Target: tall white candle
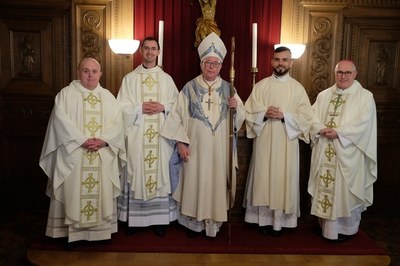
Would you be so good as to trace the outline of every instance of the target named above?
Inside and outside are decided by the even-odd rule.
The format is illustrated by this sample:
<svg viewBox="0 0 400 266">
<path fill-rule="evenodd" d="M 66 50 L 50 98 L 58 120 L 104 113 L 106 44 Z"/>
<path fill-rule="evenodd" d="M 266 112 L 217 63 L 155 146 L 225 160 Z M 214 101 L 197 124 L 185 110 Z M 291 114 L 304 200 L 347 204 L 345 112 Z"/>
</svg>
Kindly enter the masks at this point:
<svg viewBox="0 0 400 266">
<path fill-rule="evenodd" d="M 164 21 L 160 20 L 159 23 L 159 33 L 158 40 L 160 47 L 160 52 L 158 58 L 158 65 L 161 66 L 163 65 L 163 46 L 164 28 Z"/>
<path fill-rule="evenodd" d="M 252 26 L 252 68 L 256 68 L 257 66 L 257 23 L 253 23 Z"/>
</svg>

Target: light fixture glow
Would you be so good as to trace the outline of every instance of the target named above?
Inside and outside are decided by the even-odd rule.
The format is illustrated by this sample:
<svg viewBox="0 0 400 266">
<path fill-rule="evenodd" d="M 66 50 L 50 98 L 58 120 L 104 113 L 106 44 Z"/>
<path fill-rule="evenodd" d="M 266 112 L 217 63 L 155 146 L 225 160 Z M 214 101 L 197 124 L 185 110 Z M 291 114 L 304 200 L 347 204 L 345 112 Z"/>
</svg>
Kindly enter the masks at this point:
<svg viewBox="0 0 400 266">
<path fill-rule="evenodd" d="M 130 54 L 134 54 L 139 47 L 141 41 L 129 39 L 111 39 L 107 41 L 112 51 L 117 54 L 127 55 Z"/>
<path fill-rule="evenodd" d="M 283 47 L 282 46 L 286 47 L 290 49 L 292 54 L 292 59 L 297 59 L 301 57 L 305 50 L 306 46 L 307 45 L 301 44 L 276 44 L 274 45 L 274 49 L 275 49 L 279 47 Z"/>
</svg>

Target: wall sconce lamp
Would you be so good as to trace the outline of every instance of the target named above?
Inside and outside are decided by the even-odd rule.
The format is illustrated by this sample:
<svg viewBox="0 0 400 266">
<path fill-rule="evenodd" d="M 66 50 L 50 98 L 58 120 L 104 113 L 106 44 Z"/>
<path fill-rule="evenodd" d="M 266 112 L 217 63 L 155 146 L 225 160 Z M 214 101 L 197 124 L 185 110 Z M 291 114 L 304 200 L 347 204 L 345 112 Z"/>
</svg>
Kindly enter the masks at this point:
<svg viewBox="0 0 400 266">
<path fill-rule="evenodd" d="M 276 44 L 274 45 L 274 49 L 275 49 L 282 46 L 286 47 L 290 49 L 292 54 L 292 59 L 297 59 L 301 57 L 305 50 L 306 46 L 307 45 L 301 44 Z"/>
<path fill-rule="evenodd" d="M 116 54 L 122 55 L 126 55 L 127 56 L 135 53 L 139 47 L 141 41 L 129 39 L 111 39 L 107 41 L 112 51 Z"/>
</svg>

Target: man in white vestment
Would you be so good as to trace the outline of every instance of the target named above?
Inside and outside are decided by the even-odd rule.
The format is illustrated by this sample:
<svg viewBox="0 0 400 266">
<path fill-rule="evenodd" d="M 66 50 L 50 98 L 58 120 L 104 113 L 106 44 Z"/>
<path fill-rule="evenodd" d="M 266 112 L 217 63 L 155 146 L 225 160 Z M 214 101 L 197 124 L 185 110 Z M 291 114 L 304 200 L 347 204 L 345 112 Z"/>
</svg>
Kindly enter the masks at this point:
<svg viewBox="0 0 400 266">
<path fill-rule="evenodd" d="M 166 234 L 166 225 L 177 219 L 177 206 L 171 195 L 172 189 L 169 171 L 169 161 L 174 148 L 175 142 L 160 137 L 159 133 L 172 106 L 178 95 L 178 90 L 172 78 L 160 67 L 155 64 L 160 51 L 158 41 L 152 37 L 148 37 L 141 42 L 140 52 L 143 58 L 143 63 L 124 77 L 117 98 L 121 105 L 125 130 L 127 156 L 128 162 L 122 178 L 123 188 L 123 194 L 118 200 L 118 217 L 120 221 L 127 222 L 127 236 L 135 233 L 138 227 L 144 227 L 153 226 L 157 235 L 162 236 Z"/>
<path fill-rule="evenodd" d="M 102 73 L 100 65 L 94 58 L 84 58 L 79 65 L 77 73 L 78 79 L 73 81 L 59 92 L 55 98 L 55 104 L 49 121 L 39 164 L 48 177 L 47 194 L 50 198 L 50 206 L 46 231 L 46 235 L 54 238 L 63 237 L 68 237 L 68 243 L 81 240 L 95 241 L 111 239 L 111 234 L 117 232 L 117 198 L 121 192 L 119 174 L 126 161 L 123 132 L 122 117 L 119 104 L 113 95 L 108 90 L 101 87 L 99 80 Z"/>
<path fill-rule="evenodd" d="M 312 197 L 312 204 L 311 213 L 319 218 L 323 237 L 331 240 L 340 241 L 346 240 L 358 232 L 361 219 L 361 214 L 373 201 L 373 184 L 377 178 L 377 122 L 375 101 L 371 92 L 363 88 L 361 84 L 355 80 L 357 73 L 354 63 L 348 60 L 342 60 L 335 66 L 335 85 L 319 93 L 313 107 L 316 114 L 316 120 L 313 124 L 310 132 L 312 152 L 308 191 Z"/>
<path fill-rule="evenodd" d="M 309 143 L 309 131 L 313 117 L 310 102 L 304 87 L 289 75 L 289 71 L 293 63 L 290 49 L 286 47 L 279 47 L 274 52 L 271 62 L 274 74 L 256 83 L 245 105 L 246 109 L 246 123 L 247 137 L 253 139 L 253 151 L 248 174 L 243 206 L 246 208 L 245 222 L 259 224 L 260 233 L 278 236 L 282 234 L 282 228 L 297 228 L 297 220 L 300 215 L 299 160 L 299 140 Z"/>
<path fill-rule="evenodd" d="M 233 199 L 233 194 L 229 199 L 228 190 L 229 173 L 228 169 L 229 115 L 229 109 L 237 108 L 233 128 L 239 130 L 245 118 L 244 106 L 239 96 L 235 92 L 234 97 L 230 97 L 230 84 L 222 79 L 219 75 L 226 52 L 225 46 L 220 38 L 215 33 L 211 33 L 201 42 L 198 48 L 202 73 L 184 86 L 163 127 L 161 135 L 169 139 L 177 141 L 177 150 L 182 161 L 179 176 L 179 184 L 173 195 L 180 207 L 179 223 L 189 229 L 188 236 L 193 237 L 204 230 L 207 236 L 215 237 L 223 222 L 227 221 L 227 211 L 229 207 L 228 201 Z M 235 191 L 235 176 L 232 176 L 232 191 Z M 235 161 L 231 164 L 237 167 L 236 156 L 234 156 Z"/>
</svg>

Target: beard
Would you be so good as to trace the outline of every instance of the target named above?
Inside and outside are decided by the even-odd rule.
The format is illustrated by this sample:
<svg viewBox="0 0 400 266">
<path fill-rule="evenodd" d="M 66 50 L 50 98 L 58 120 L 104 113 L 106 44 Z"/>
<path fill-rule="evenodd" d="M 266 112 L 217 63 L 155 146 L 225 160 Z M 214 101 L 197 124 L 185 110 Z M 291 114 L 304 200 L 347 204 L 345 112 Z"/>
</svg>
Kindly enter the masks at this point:
<svg viewBox="0 0 400 266">
<path fill-rule="evenodd" d="M 289 71 L 290 69 L 288 68 L 276 67 L 274 68 L 273 69 L 273 73 L 277 76 L 282 76 L 286 75 Z"/>
</svg>

